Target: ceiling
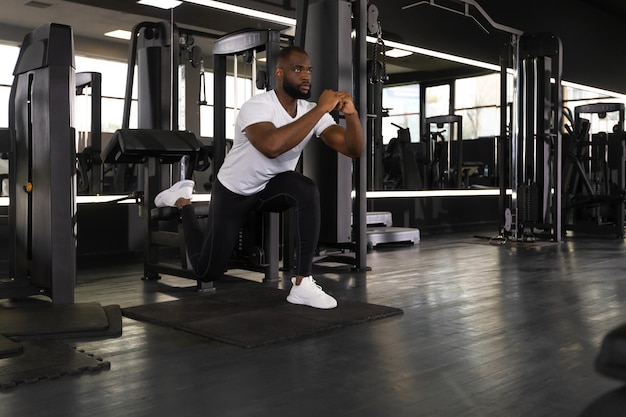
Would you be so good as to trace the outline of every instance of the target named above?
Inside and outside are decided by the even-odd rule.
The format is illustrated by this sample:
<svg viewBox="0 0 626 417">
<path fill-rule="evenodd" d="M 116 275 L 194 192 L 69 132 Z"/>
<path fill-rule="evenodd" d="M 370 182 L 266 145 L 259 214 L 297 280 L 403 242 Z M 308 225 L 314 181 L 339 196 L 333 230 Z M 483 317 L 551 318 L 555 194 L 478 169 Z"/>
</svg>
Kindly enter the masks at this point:
<svg viewBox="0 0 626 417">
<path fill-rule="evenodd" d="M 129 42 L 104 37 L 103 33 L 116 29 L 131 30 L 137 23 L 148 21 L 173 20 L 181 27 L 205 32 L 203 51 L 211 51 L 211 38 L 244 28 L 273 28 L 293 36 L 293 30 L 282 25 L 188 3 L 179 6 L 172 13 L 148 6 L 139 5 L 133 0 L 2 0 L 3 10 L 0 16 L 0 39 L 19 43 L 27 32 L 44 23 L 55 22 L 72 26 L 77 51 L 94 50 L 94 45 L 106 55 L 125 58 Z M 560 36 L 564 44 L 564 79 L 566 74 L 574 81 L 607 88 L 611 81 L 615 90 L 626 92 L 626 81 L 622 80 L 621 71 L 603 70 L 594 83 L 589 77 L 590 68 L 583 67 L 593 53 L 602 53 L 601 45 L 608 43 L 606 51 L 626 50 L 626 40 L 621 40 L 620 23 L 626 21 L 626 3 L 622 0 L 476 0 L 496 22 L 523 31 L 550 31 Z M 510 38 L 508 34 L 493 30 L 482 20 L 490 33 L 486 33 L 473 20 L 461 15 L 424 4 L 408 8 L 417 0 L 372 0 L 378 9 L 383 36 L 387 39 L 494 63 L 498 62 L 501 48 Z M 467 71 L 469 67 L 430 57 L 414 55 L 408 58 L 387 59 L 389 73 L 396 77 L 434 79 L 449 72 Z M 267 12 L 295 18 L 297 0 L 221 0 L 226 2 Z M 459 10 L 460 0 L 437 0 L 441 5 Z M 584 53 L 579 46 L 570 47 L 588 38 L 593 47 Z M 623 59 L 613 55 L 612 61 Z"/>
<path fill-rule="evenodd" d="M 4 11 L 0 16 L 0 38 L 19 43 L 29 31 L 43 23 L 54 22 L 72 26 L 77 50 L 85 49 L 94 50 L 93 46 L 99 43 L 104 55 L 125 58 L 129 42 L 105 37 L 104 33 L 117 29 L 131 30 L 136 24 L 145 21 L 167 21 L 171 19 L 170 11 L 164 11 L 157 8 L 137 4 L 132 0 L 35 0 L 3 0 Z M 207 38 L 195 37 L 203 50 L 210 51 L 212 43 L 212 35 L 216 37 L 243 28 L 269 28 L 279 30 L 291 36 L 295 34 L 293 28 L 236 14 L 187 3 L 184 3 L 173 11 L 174 21 L 181 27 L 201 31 L 207 34 Z M 430 78 L 443 77 L 450 74 L 483 72 L 484 70 L 440 59 L 418 55 L 399 58 L 387 58 L 387 71 L 391 74 L 414 73 L 414 75 L 427 74 Z M 224 0 L 231 3 L 296 19 L 296 0 L 250 0 L 236 1 Z M 403 36 L 391 34 L 392 39 L 401 40 Z M 390 35 L 385 30 L 385 36 Z"/>
</svg>

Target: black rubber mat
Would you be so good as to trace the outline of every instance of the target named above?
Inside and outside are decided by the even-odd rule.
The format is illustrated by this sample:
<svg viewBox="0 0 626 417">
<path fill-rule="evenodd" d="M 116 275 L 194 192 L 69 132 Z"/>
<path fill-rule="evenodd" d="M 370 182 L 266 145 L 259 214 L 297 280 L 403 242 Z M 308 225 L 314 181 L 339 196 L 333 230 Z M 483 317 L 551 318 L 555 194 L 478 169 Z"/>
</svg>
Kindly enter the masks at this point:
<svg viewBox="0 0 626 417">
<path fill-rule="evenodd" d="M 0 334 L 0 359 L 4 358 L 18 355 L 22 353 L 23 349 L 22 345 Z"/>
<path fill-rule="evenodd" d="M 54 340 L 39 340 L 35 341 L 25 341 L 20 344 L 23 350 L 18 356 L 0 359 L 0 390 L 10 389 L 22 384 L 35 383 L 44 380 L 56 379 L 68 375 L 73 375 L 110 369 L 110 363 L 76 349 L 62 342 Z"/>
<path fill-rule="evenodd" d="M 21 354 L 23 350 L 20 341 L 27 340 L 64 339 L 86 339 L 119 337 L 122 333 L 122 316 L 119 305 L 101 306 L 96 303 L 92 303 L 61 305 L 55 305 L 48 303 L 34 303 L 28 301 L 4 304 L 0 308 L 0 358 L 12 357 Z"/>
<path fill-rule="evenodd" d="M 3 306 L 0 310 L 0 333 L 15 339 L 38 339 L 61 338 L 72 338 L 104 336 L 114 337 L 121 335 L 121 311 L 118 305 L 103 307 L 97 303 L 79 303 L 63 305 L 56 305 L 47 303 L 40 305 L 13 305 L 9 307 Z"/>
<path fill-rule="evenodd" d="M 300 339 L 336 330 L 357 324 L 402 314 L 402 309 L 366 303 L 339 300 L 337 308 L 329 310 L 314 309 L 309 307 L 292 305 L 285 300 L 286 291 L 269 287 L 258 286 L 186 298 L 178 300 L 126 308 L 122 310 L 123 316 L 174 328 L 245 348 L 253 348 L 266 345 Z"/>
</svg>

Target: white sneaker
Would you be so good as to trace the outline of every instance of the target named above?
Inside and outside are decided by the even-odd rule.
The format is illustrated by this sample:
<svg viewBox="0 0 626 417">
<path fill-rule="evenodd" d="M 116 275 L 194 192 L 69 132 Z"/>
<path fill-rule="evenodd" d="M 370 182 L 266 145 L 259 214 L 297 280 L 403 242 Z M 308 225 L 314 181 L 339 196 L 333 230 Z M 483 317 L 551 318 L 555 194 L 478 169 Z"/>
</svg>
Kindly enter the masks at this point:
<svg viewBox="0 0 626 417">
<path fill-rule="evenodd" d="M 195 182 L 192 180 L 183 180 L 175 183 L 171 187 L 160 192 L 155 198 L 154 202 L 157 207 L 176 207 L 176 201 L 181 198 L 191 199 Z"/>
<path fill-rule="evenodd" d="M 293 285 L 287 298 L 287 301 L 293 304 L 305 305 L 321 309 L 331 309 L 337 307 L 337 301 L 331 296 L 325 293 L 312 277 L 308 276 L 303 278 L 299 286 L 295 284 L 295 278 L 290 279 Z"/>
</svg>

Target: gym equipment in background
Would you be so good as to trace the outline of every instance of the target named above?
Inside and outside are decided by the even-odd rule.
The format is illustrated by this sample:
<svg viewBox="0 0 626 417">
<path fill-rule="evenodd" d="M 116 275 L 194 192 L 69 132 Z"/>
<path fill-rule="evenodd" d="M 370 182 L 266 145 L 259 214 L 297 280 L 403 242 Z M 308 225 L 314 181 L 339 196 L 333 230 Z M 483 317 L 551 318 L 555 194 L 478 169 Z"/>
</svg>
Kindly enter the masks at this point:
<svg viewBox="0 0 626 417">
<path fill-rule="evenodd" d="M 597 103 L 575 107 L 573 117 L 569 111 L 565 113 L 570 124 L 565 125 L 568 133 L 563 137 L 563 230 L 592 232 L 607 231 L 622 239 L 624 234 L 625 188 L 626 155 L 624 125 L 624 103 Z"/>
<path fill-rule="evenodd" d="M 73 304 L 76 278 L 76 243 L 75 134 L 72 111 L 75 97 L 75 71 L 72 27 L 51 23 L 40 26 L 25 36 L 16 64 L 10 96 L 9 117 L 11 149 L 9 160 L 9 183 L 10 205 L 9 209 L 10 265 L 11 280 L 0 282 L 0 296 L 9 297 L 42 294 L 49 296 L 55 304 Z"/>
</svg>

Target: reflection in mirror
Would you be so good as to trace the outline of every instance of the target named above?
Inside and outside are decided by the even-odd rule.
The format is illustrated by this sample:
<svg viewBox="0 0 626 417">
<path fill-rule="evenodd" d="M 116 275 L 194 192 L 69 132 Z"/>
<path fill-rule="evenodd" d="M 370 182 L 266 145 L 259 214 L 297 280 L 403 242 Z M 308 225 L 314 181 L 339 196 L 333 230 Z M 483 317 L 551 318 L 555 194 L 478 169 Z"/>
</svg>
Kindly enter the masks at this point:
<svg viewBox="0 0 626 417">
<path fill-rule="evenodd" d="M 372 190 L 425 190 L 497 186 L 496 138 L 500 128 L 500 74 L 491 70 L 431 57 L 412 57 L 413 65 L 426 62 L 430 71 L 417 71 L 413 81 L 402 80 L 396 84 L 389 83 L 382 87 L 381 113 L 382 166 L 374 165 L 378 170 L 373 176 L 382 180 L 371 182 L 376 185 Z M 437 119 L 441 123 L 429 123 L 428 119 Z"/>
<path fill-rule="evenodd" d="M 382 86 L 381 98 L 381 142 L 382 164 L 372 164 L 373 171 L 370 191 L 458 189 L 470 189 L 499 187 L 497 148 L 498 138 L 500 134 L 501 102 L 500 90 L 501 76 L 499 72 L 466 66 L 468 72 L 457 71 L 450 78 L 436 77 L 432 73 L 420 80 L 417 72 L 414 80 L 409 80 L 405 77 L 395 84 L 392 76 L 391 81 Z M 576 106 L 602 102 L 625 103 L 626 97 L 620 94 L 563 81 L 563 106 L 573 113 Z M 510 71 L 507 75 L 506 122 L 508 134 L 511 129 L 511 111 L 514 99 L 514 76 Z M 457 116 L 461 119 L 460 123 L 449 123 L 428 125 L 426 119 L 434 117 Z M 612 131 L 607 126 L 616 124 L 615 116 L 610 114 L 603 118 L 596 115 L 594 126 L 604 126 L 604 131 Z M 459 138 L 463 144 L 459 148 Z"/>
</svg>

